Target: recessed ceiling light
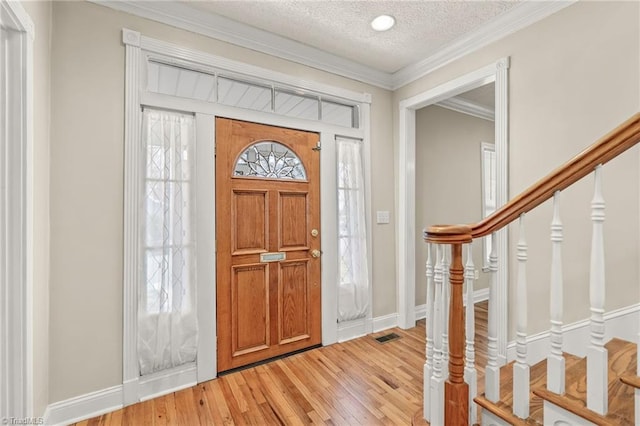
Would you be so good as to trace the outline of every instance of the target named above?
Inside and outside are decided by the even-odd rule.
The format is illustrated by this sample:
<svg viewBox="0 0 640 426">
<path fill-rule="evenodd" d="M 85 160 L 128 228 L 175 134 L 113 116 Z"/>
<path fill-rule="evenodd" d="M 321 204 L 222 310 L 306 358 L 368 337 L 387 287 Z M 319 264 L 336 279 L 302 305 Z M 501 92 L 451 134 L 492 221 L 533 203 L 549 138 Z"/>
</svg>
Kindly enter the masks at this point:
<svg viewBox="0 0 640 426">
<path fill-rule="evenodd" d="M 371 27 L 376 31 L 386 31 L 393 27 L 395 23 L 395 17 L 388 15 L 380 15 L 374 19 L 371 23 Z"/>
</svg>

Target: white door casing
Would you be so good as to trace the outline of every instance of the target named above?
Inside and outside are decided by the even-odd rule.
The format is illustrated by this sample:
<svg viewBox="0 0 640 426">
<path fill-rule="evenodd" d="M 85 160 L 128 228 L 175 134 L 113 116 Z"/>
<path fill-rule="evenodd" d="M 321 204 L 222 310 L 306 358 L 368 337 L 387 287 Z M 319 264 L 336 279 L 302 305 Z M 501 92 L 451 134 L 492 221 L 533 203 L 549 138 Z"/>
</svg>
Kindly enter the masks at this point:
<svg viewBox="0 0 640 426">
<path fill-rule="evenodd" d="M 321 237 L 324 249 L 322 265 L 322 343 L 329 344 L 338 341 L 337 309 L 337 213 L 336 189 L 335 134 L 364 140 L 365 180 L 370 181 L 369 119 L 371 96 L 323 84 L 301 80 L 295 77 L 230 60 L 146 37 L 137 32 L 124 29 L 122 35 L 126 53 L 125 144 L 124 296 L 123 379 L 123 406 L 213 378 L 216 374 L 215 275 L 215 200 L 215 161 L 215 116 L 317 132 L 321 141 Z M 197 362 L 144 378 L 139 376 L 137 354 L 136 310 L 139 263 L 137 259 L 139 223 L 139 192 L 137 181 L 140 165 L 139 154 L 141 109 L 142 105 L 195 113 L 196 117 L 197 191 L 196 225 L 198 230 L 197 276 L 199 340 Z M 156 58 L 188 68 L 199 69 L 209 66 L 260 79 L 273 81 L 356 103 L 360 109 L 360 126 L 356 128 L 341 127 L 318 121 L 307 120 L 151 92 L 147 90 L 146 66 L 150 58 Z M 370 185 L 367 185 L 365 202 L 370 213 Z M 371 221 L 368 225 L 370 246 Z M 369 311 L 368 324 L 372 323 Z"/>
<path fill-rule="evenodd" d="M 33 415 L 33 252 L 33 54 L 34 24 L 20 3 L 0 0 L 0 25 L 2 29 L 0 40 L 0 168 L 3 172 L 0 177 L 0 269 L 0 324 L 4 325 L 0 329 L 0 419 L 21 418 Z"/>
<path fill-rule="evenodd" d="M 508 201 L 508 78 L 509 58 L 502 58 L 494 63 L 421 93 L 401 101 L 399 107 L 398 185 L 397 264 L 398 322 L 401 328 L 409 328 L 415 326 L 415 287 L 416 283 L 415 270 L 415 244 L 422 230 L 415 230 L 415 186 L 416 110 L 439 102 L 489 83 L 495 82 L 495 139 L 497 174 L 497 206 L 500 207 Z M 508 235 L 506 228 L 497 233 L 497 255 L 500 260 L 497 278 L 498 288 L 496 304 L 498 308 L 498 351 L 502 362 L 506 361 L 508 330 Z"/>
</svg>

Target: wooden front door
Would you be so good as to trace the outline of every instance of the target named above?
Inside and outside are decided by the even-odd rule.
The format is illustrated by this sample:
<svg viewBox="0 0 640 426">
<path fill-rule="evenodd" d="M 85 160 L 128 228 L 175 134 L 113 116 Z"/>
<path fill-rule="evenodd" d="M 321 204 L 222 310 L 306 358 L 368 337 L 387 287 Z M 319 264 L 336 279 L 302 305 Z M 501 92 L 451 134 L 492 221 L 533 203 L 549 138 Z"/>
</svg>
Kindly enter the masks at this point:
<svg viewBox="0 0 640 426">
<path fill-rule="evenodd" d="M 320 214 L 319 152 L 315 148 L 319 139 L 319 134 L 221 118 L 216 118 L 216 135 L 217 334 L 218 338 L 217 355 L 218 371 L 223 371 L 313 346 L 321 343 Z"/>
</svg>

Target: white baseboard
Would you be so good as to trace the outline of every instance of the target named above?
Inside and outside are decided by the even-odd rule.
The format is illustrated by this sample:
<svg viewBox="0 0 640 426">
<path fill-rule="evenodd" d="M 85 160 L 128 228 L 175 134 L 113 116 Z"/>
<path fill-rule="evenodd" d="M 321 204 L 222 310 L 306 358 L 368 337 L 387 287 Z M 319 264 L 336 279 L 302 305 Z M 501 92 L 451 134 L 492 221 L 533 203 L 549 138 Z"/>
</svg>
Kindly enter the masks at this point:
<svg viewBox="0 0 640 426">
<path fill-rule="evenodd" d="M 195 363 L 185 365 L 140 378 L 139 383 L 140 401 L 144 401 L 184 389 L 193 386 L 197 384 L 197 371 Z"/>
<path fill-rule="evenodd" d="M 44 418 L 44 425 L 66 425 L 95 417 L 123 408 L 124 394 L 124 385 L 117 385 L 109 388 L 50 404 L 45 411 Z M 189 387 L 193 386 L 197 383 L 196 364 L 190 364 L 141 378 L 138 382 L 139 395 L 138 400 L 142 401 L 171 393 Z"/>
<path fill-rule="evenodd" d="M 474 304 L 488 300 L 489 300 L 490 289 L 488 287 L 486 288 L 474 291 L 473 300 L 474 298 Z M 463 303 L 466 307 L 466 295 L 467 294 L 463 295 Z"/>
<path fill-rule="evenodd" d="M 489 287 L 484 289 L 476 290 L 474 293 L 474 304 L 484 301 L 489 299 Z M 426 304 L 422 304 L 415 307 L 415 321 L 426 318 Z M 466 306 L 466 293 L 463 296 L 463 306 Z"/>
<path fill-rule="evenodd" d="M 49 425 L 65 425 L 101 415 L 106 413 L 123 408 L 123 397 L 122 384 L 105 389 L 51 404 L 46 408 L 44 416 L 44 424 Z"/>
<path fill-rule="evenodd" d="M 338 342 L 342 342 L 364 336 L 371 332 L 371 320 L 367 320 L 366 318 L 363 318 L 354 320 L 342 322 L 338 324 Z"/>
<path fill-rule="evenodd" d="M 633 342 L 637 340 L 640 315 L 640 304 L 635 304 L 630 306 L 605 313 L 605 342 L 615 337 Z M 584 358 L 588 346 L 590 329 L 589 318 L 563 326 L 563 351 Z M 542 360 L 548 355 L 550 346 L 550 331 L 545 331 L 527 337 L 527 362 L 532 365 Z M 516 353 L 515 340 L 507 345 L 507 361 L 509 362 L 515 359 Z"/>
<path fill-rule="evenodd" d="M 415 307 L 415 321 L 426 318 L 426 304 L 422 304 Z"/>
<path fill-rule="evenodd" d="M 373 318 L 373 332 L 377 332 L 396 327 L 398 326 L 398 313 L 389 314 L 384 316 Z"/>
</svg>

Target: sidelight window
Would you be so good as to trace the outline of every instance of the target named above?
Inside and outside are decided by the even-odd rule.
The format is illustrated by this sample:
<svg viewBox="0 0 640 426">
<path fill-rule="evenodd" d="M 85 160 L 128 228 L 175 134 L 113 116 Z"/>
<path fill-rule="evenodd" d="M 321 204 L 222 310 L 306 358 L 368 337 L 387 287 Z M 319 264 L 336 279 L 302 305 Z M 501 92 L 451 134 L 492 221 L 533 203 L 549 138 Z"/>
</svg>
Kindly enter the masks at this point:
<svg viewBox="0 0 640 426">
<path fill-rule="evenodd" d="M 143 111 L 143 124 L 144 164 L 142 208 L 143 212 L 142 257 L 143 264 L 140 296 L 138 307 L 138 351 L 141 376 L 147 374 L 195 361 L 197 345 L 197 330 L 195 308 L 195 298 L 194 207 L 195 121 L 193 115 L 149 109 Z"/>
<path fill-rule="evenodd" d="M 367 255 L 367 233 L 365 205 L 365 193 L 363 168 L 362 141 L 348 138 L 336 137 L 337 155 L 338 211 L 339 292 L 338 302 L 338 321 L 346 321 L 366 317 L 369 307 L 369 283 Z"/>
</svg>

